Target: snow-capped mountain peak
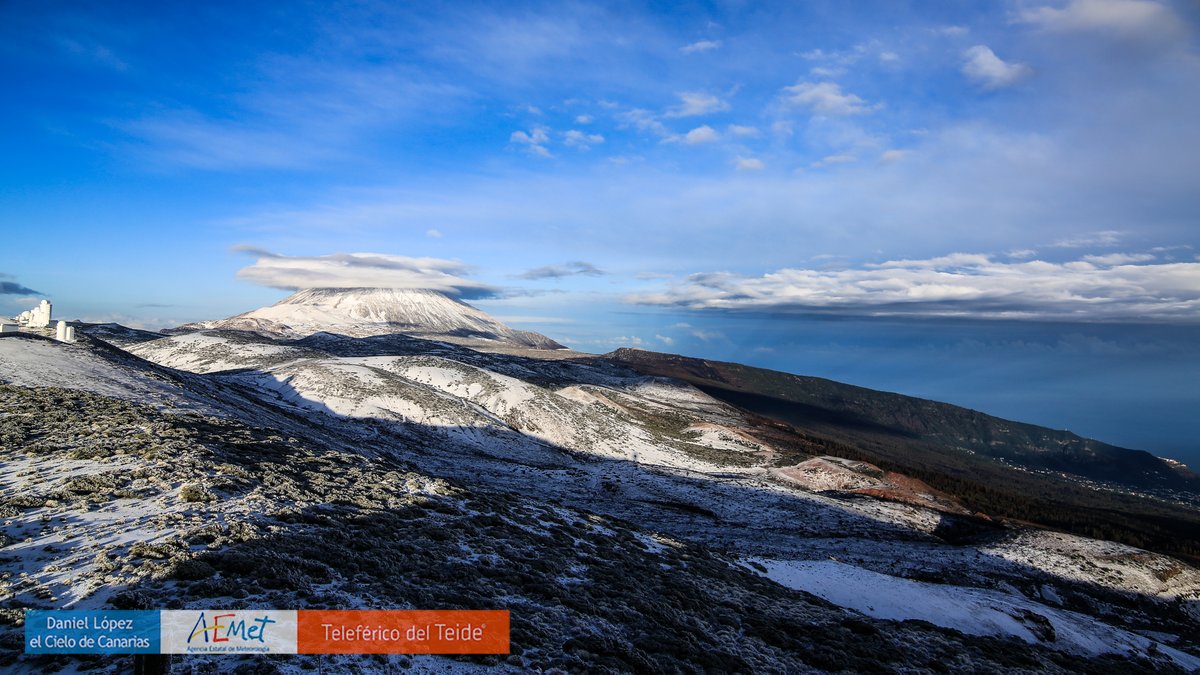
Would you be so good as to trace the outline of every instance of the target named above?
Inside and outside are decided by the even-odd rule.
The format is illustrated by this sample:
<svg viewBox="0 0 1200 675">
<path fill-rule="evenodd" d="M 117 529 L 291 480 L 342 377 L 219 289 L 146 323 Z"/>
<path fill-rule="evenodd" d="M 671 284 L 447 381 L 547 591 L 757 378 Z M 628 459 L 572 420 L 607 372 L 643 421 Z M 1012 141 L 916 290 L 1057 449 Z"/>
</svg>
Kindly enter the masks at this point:
<svg viewBox="0 0 1200 675">
<path fill-rule="evenodd" d="M 522 347 L 541 349 L 562 349 L 561 345 L 540 334 L 512 329 L 479 309 L 439 291 L 422 289 L 350 288 L 340 289 L 323 288 L 301 290 L 275 304 L 222 320 L 201 322 L 181 327 L 188 329 L 221 329 L 248 330 L 276 336 L 300 337 L 319 332 L 326 332 L 361 337 L 393 333 L 496 341 Z"/>
</svg>

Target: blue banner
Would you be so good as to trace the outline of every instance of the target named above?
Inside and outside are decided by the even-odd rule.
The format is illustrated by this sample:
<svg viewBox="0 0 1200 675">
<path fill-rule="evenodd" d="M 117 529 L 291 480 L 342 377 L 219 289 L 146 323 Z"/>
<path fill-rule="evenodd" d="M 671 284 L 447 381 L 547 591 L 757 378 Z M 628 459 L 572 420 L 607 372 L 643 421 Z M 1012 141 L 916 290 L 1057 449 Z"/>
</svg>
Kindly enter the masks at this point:
<svg viewBox="0 0 1200 675">
<path fill-rule="evenodd" d="M 25 652 L 32 654 L 160 654 L 160 611 L 105 610 L 85 611 L 63 610 L 27 610 L 25 614 Z"/>
</svg>

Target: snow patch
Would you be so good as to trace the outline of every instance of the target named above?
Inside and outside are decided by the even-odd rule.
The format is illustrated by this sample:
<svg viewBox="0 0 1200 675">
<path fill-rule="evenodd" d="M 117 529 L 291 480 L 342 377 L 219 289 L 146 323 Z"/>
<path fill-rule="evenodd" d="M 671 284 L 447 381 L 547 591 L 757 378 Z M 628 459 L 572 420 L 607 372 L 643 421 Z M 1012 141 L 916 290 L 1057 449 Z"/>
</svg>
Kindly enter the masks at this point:
<svg viewBox="0 0 1200 675">
<path fill-rule="evenodd" d="M 840 606 L 860 612 L 874 618 L 900 621 L 918 619 L 967 634 L 1007 636 L 1078 654 L 1096 656 L 1107 653 L 1148 656 L 1157 651 L 1170 657 L 1180 666 L 1189 669 L 1200 668 L 1200 659 L 1137 634 L 1110 626 L 1088 616 L 1039 604 L 1016 594 L 993 590 L 929 583 L 889 576 L 833 560 L 812 561 L 745 558 L 746 567 L 784 586 L 811 593 Z"/>
</svg>

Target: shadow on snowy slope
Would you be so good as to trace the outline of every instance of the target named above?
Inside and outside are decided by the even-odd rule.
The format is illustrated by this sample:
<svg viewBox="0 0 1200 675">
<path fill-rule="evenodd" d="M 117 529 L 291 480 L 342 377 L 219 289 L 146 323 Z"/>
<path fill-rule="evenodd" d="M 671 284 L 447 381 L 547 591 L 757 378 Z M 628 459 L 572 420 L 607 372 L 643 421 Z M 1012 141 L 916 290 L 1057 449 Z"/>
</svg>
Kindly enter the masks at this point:
<svg viewBox="0 0 1200 675">
<path fill-rule="evenodd" d="M 292 498 L 318 503 L 265 517 L 252 532 L 184 533 L 184 544 L 146 543 L 163 549 L 145 560 L 162 570 L 113 600 L 114 606 L 166 606 L 385 607 L 506 607 L 514 610 L 514 640 L 522 667 L 593 665 L 638 670 L 896 668 L 960 669 L 1014 667 L 1127 668 L 1134 664 L 1121 660 L 1084 661 L 1010 640 L 962 637 L 927 625 L 865 622 L 731 566 L 705 546 L 736 552 L 796 554 L 805 540 L 831 533 L 937 544 L 928 534 L 878 526 L 832 504 L 768 494 L 699 476 L 667 473 L 624 461 L 585 456 L 506 431 L 525 454 L 513 457 L 489 453 L 479 446 L 448 442 L 459 430 L 354 418 L 352 426 L 330 410 L 321 415 L 276 408 L 267 418 L 321 447 L 354 447 L 382 461 L 453 479 L 463 487 L 400 505 L 367 476 L 357 476 L 362 488 L 341 487 L 339 495 L 322 491 L 330 472 L 295 461 L 293 447 L 274 447 L 268 438 L 227 448 L 221 459 L 249 471 L 242 488 L 302 469 L 293 479 Z M 179 420 L 194 438 L 221 438 L 212 421 L 185 415 Z M 630 522 L 674 536 L 660 542 L 634 530 Z M 217 549 L 194 555 L 191 547 L 214 544 Z M 245 396 L 242 405 L 272 408 Z"/>
<path fill-rule="evenodd" d="M 476 428 L 446 435 L 446 428 L 422 429 L 420 425 L 403 425 L 410 433 L 396 435 L 393 422 L 355 418 L 351 424 L 403 448 L 406 453 L 433 447 L 419 458 L 424 471 L 498 488 L 545 496 L 629 519 L 647 526 L 709 543 L 738 554 L 821 559 L 833 552 L 854 554 L 853 547 L 811 545 L 812 540 L 830 537 L 845 542 L 857 537 L 870 546 L 885 548 L 878 540 L 921 542 L 925 550 L 892 550 L 882 554 L 927 559 L 906 561 L 898 571 L 910 578 L 992 586 L 999 580 L 1017 587 L 1028 596 L 1042 599 L 1046 582 L 1058 586 L 1063 606 L 1093 614 L 1096 596 L 1119 610 L 1113 613 L 1127 626 L 1161 630 L 1160 617 L 1178 617 L 1186 634 L 1199 611 L 1180 611 L 1182 604 L 1146 603 L 1130 594 L 1029 569 L 1018 563 L 994 558 L 1003 571 L 990 574 L 977 574 L 980 559 L 991 558 L 969 548 L 937 546 L 941 542 L 979 546 L 1004 535 L 986 523 L 943 513 L 936 516 L 936 524 L 919 533 L 884 522 L 863 528 L 861 510 L 841 508 L 829 498 L 816 506 L 811 499 L 784 499 L 776 492 L 764 494 L 753 486 L 735 484 L 707 475 L 604 459 L 548 445 L 509 429 L 483 443 L 446 445 L 448 439 L 479 433 Z M 399 335 L 358 338 L 322 333 L 283 343 L 236 331 L 224 337 L 255 343 L 284 344 L 313 356 L 437 356 L 498 372 L 541 387 L 553 388 L 574 384 L 602 384 L 641 375 L 606 358 L 551 359 L 480 352 L 462 346 Z M 346 419 L 310 400 L 306 405 L 338 420 Z M 949 564 L 931 564 L 941 557 L 958 558 Z M 495 462 L 505 463 L 512 470 L 497 472 Z M 858 495 L 841 495 L 846 500 L 865 501 Z M 1146 570 L 1159 576 L 1171 570 Z M 499 454 L 489 445 L 504 448 Z"/>
<path fill-rule="evenodd" d="M 555 504 L 529 495 L 456 484 L 414 473 L 397 453 L 372 459 L 330 447 L 319 426 L 301 439 L 227 420 L 192 414 L 165 415 L 128 402 L 115 411 L 138 425 L 155 422 L 161 437 L 179 441 L 165 450 L 159 438 L 129 438 L 117 448 L 95 443 L 57 451 L 115 452 L 148 459 L 155 453 L 175 455 L 162 472 L 214 468 L 200 497 L 184 497 L 188 508 L 171 534 L 104 552 L 100 575 L 118 576 L 133 568 L 138 579 L 105 602 L 114 608 L 504 608 L 513 611 L 512 656 L 462 658 L 463 664 L 523 670 L 587 670 L 597 672 L 802 672 L 813 669 L 865 672 L 882 670 L 1135 672 L 1151 670 L 1155 663 L 1114 658 L 1084 659 L 1014 640 L 965 636 L 920 622 L 890 623 L 861 618 L 806 594 L 788 590 L 724 560 L 720 553 L 698 544 L 648 532 L 625 521 Z M 368 672 L 413 665 L 444 672 L 451 664 L 442 659 L 399 657 L 220 657 L 177 658 L 178 672 L 229 671 L 241 666 L 256 672 L 292 672 L 322 668 Z M 3 665 L 19 670 L 48 672 L 85 666 L 112 673 L 125 667 L 128 657 L 17 657 L 11 652 Z M 99 506 L 129 486 L 93 480 L 84 485 L 64 486 L 45 496 L 58 501 L 81 495 Z M 221 505 L 255 495 L 268 511 L 225 515 Z M 104 397 L 64 397 L 74 412 L 89 413 Z M 62 439 L 50 439 L 32 451 L 52 453 Z M 167 482 L 196 479 L 193 473 L 167 474 Z M 28 606 L 54 606 L 19 597 Z M 224 513 L 223 519 L 189 518 Z"/>
</svg>

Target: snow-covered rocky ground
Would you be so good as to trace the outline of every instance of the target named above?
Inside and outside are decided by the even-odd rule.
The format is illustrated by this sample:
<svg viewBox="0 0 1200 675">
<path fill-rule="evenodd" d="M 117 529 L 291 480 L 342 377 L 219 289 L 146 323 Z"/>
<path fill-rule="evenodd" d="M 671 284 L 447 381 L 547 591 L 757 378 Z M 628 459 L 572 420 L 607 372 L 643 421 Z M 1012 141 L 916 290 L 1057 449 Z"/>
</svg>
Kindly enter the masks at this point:
<svg viewBox="0 0 1200 675">
<path fill-rule="evenodd" d="M 742 413 L 683 383 L 639 376 L 602 359 L 543 359 L 537 353 L 490 353 L 397 335 L 362 338 L 326 335 L 288 341 L 219 330 L 176 335 L 127 347 L 142 360 L 100 343 L 63 344 L 25 338 L 0 338 L 0 382 L 10 384 L 0 416 L 7 429 L 39 428 L 38 442 L 3 435 L 4 550 L 0 550 L 0 602 L 78 607 L 144 602 L 201 603 L 215 596 L 262 602 L 364 607 L 397 602 L 506 606 L 535 618 L 513 636 L 527 653 L 489 664 L 497 668 L 561 667 L 572 632 L 602 640 L 582 649 L 591 654 L 644 652 L 620 625 L 621 610 L 580 609 L 535 583 L 600 591 L 618 577 L 655 580 L 679 606 L 644 608 L 677 637 L 689 612 L 723 622 L 681 598 L 701 587 L 733 589 L 751 615 L 850 627 L 844 639 L 858 639 L 859 620 L 883 649 L 897 649 L 896 669 L 919 668 L 928 654 L 953 667 L 941 644 L 948 640 L 974 663 L 1017 668 L 998 653 L 1009 649 L 1052 671 L 1080 658 L 1114 659 L 1133 668 L 1195 668 L 1200 619 L 1200 572 L 1169 558 L 1120 545 L 1036 530 L 988 530 L 966 543 L 939 535 L 955 514 L 952 505 L 907 503 L 846 492 L 873 471 L 827 457 L 782 476 L 772 448 L 756 438 Z M 371 529 L 366 512 L 398 529 L 375 540 L 414 565 L 450 565 L 467 579 L 491 578 L 489 591 L 429 596 L 441 579 L 414 577 L 400 587 L 346 573 L 322 538 L 342 528 Z M 829 668 L 814 655 L 837 636 L 816 631 L 805 646 L 763 636 L 754 658 L 727 635 L 712 642 L 756 669 Z M 229 550 L 259 557 L 262 546 L 280 547 L 299 573 L 254 576 L 259 590 L 239 598 L 225 581 Z M 399 544 L 385 537 L 413 528 L 425 544 Z M 54 427 L 40 428 L 35 409 L 59 410 Z M 488 568 L 527 575 L 521 584 L 487 575 Z M 328 558 L 309 566 L 297 542 Z M 960 633 L 936 632 L 906 619 L 919 619 Z M 531 572 L 523 562 L 539 558 L 553 562 Z M 448 534 L 442 521 L 456 521 L 463 530 Z M 636 656 L 616 669 L 639 669 Z M 72 419 L 73 408 L 99 417 Z"/>
<path fill-rule="evenodd" d="M 833 560 L 809 560 L 787 561 L 747 558 L 747 565 L 786 587 L 811 593 L 842 607 L 850 608 L 871 617 L 898 621 L 920 620 L 968 634 L 1010 636 L 1032 643 L 1052 643 L 1058 649 L 1093 656 L 1114 652 L 1129 655 L 1164 653 L 1187 669 L 1200 669 L 1200 658 L 1162 645 L 1150 638 L 1104 624 L 1087 615 L 1051 607 L 1009 590 L 983 589 L 916 581 L 883 574 Z"/>
</svg>

